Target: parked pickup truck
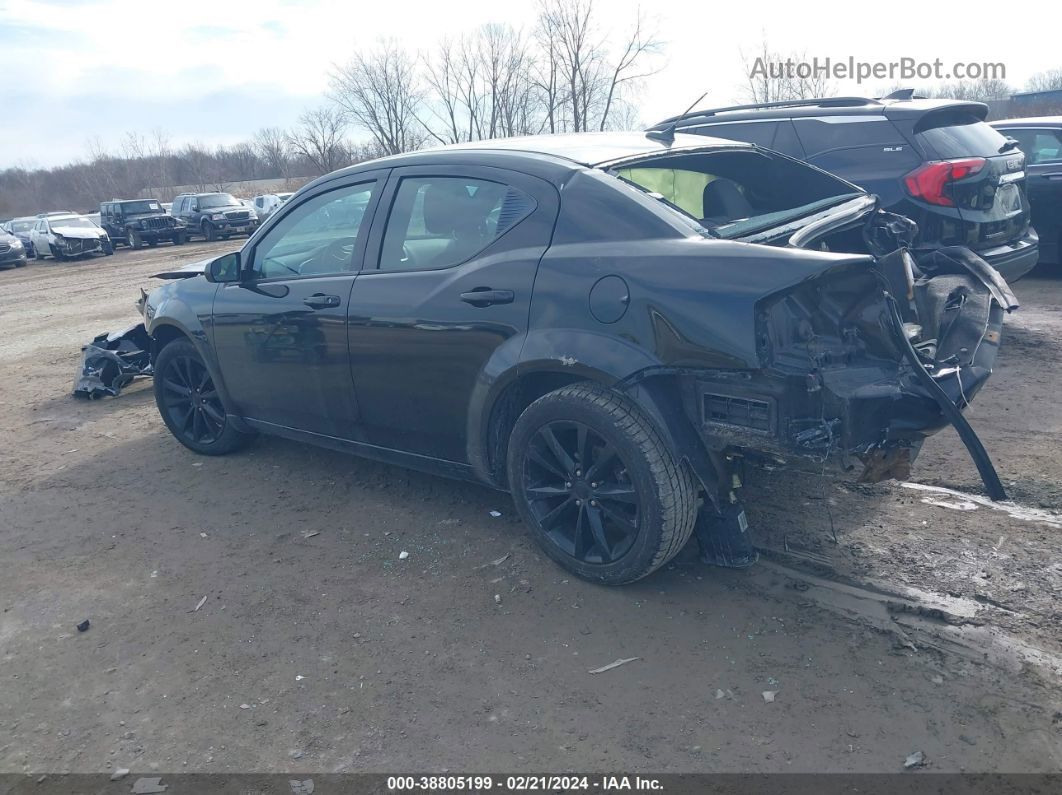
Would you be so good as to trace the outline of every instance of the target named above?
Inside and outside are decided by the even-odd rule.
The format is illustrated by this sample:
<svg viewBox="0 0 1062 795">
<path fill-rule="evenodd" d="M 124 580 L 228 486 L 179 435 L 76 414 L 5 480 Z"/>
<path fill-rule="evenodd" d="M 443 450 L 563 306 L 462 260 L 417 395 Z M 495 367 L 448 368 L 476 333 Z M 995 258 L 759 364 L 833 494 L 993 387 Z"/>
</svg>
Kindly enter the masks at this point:
<svg viewBox="0 0 1062 795">
<path fill-rule="evenodd" d="M 142 245 L 155 246 L 161 241 L 171 242 L 175 245 L 183 244 L 187 237 L 187 231 L 183 223 L 167 214 L 159 201 L 152 199 L 139 199 L 137 200 L 114 200 L 100 204 L 100 224 L 106 231 L 115 245 L 121 243 L 132 249 L 139 249 Z"/>
</svg>

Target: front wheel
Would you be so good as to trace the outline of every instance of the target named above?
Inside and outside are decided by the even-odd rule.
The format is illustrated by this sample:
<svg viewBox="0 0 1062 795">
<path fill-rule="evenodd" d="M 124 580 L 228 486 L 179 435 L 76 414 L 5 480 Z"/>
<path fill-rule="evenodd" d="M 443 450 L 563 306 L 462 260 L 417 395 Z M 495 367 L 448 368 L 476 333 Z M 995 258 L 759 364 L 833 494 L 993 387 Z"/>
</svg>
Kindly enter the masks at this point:
<svg viewBox="0 0 1062 795">
<path fill-rule="evenodd" d="M 139 234 L 133 230 L 129 230 L 126 239 L 126 245 L 133 250 L 138 250 L 142 245 L 142 240 Z"/>
<path fill-rule="evenodd" d="M 209 242 L 213 242 L 217 240 L 218 234 L 216 229 L 211 223 L 204 222 L 202 229 L 205 240 Z"/>
<path fill-rule="evenodd" d="M 175 341 L 165 346 L 158 355 L 154 369 L 154 390 L 157 407 L 167 427 L 180 443 L 198 453 L 209 455 L 224 455 L 245 445 L 252 436 L 236 430 L 228 417 L 210 373 L 195 347 L 190 341 L 184 339 Z"/>
<path fill-rule="evenodd" d="M 174 232 L 173 239 L 173 245 L 181 245 L 185 243 L 185 235 L 184 231 Z"/>
<path fill-rule="evenodd" d="M 696 520 L 698 499 L 695 484 L 685 465 L 677 459 L 639 408 L 625 397 L 593 384 L 573 384 L 550 393 L 531 404 L 517 420 L 510 438 L 507 461 L 510 487 L 517 508 L 546 554 L 579 577 L 608 584 L 630 583 L 647 575 L 675 556 L 690 538 Z"/>
</svg>

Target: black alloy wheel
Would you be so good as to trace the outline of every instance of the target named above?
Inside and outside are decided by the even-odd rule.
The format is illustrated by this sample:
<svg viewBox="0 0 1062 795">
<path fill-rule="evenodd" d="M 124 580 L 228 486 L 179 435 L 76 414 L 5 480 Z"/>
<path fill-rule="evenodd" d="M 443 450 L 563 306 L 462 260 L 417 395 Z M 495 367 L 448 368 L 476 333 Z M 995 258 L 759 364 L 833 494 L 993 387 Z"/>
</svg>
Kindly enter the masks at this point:
<svg viewBox="0 0 1062 795">
<path fill-rule="evenodd" d="M 251 438 L 252 434 L 237 431 L 227 413 L 220 394 L 205 363 L 191 341 L 183 339 L 166 344 L 156 357 L 154 377 L 154 391 L 157 406 L 166 425 L 180 443 L 197 452 L 212 455 L 222 455 L 241 447 Z"/>
<path fill-rule="evenodd" d="M 518 417 L 509 436 L 506 464 L 509 487 L 517 509 L 547 556 L 576 575 L 595 582 L 614 584 L 630 583 L 651 573 L 676 555 L 688 541 L 696 520 L 699 496 L 691 473 L 636 403 L 628 397 L 597 384 L 585 382 L 562 387 L 535 400 Z"/>
<path fill-rule="evenodd" d="M 198 358 L 185 355 L 171 358 L 165 371 L 155 375 L 161 382 L 163 398 L 167 415 L 182 436 L 197 444 L 212 444 L 222 436 L 225 424 L 225 411 L 208 371 Z"/>
<path fill-rule="evenodd" d="M 567 555 L 584 564 L 600 565 L 616 562 L 631 549 L 638 534 L 641 515 L 639 497 L 631 481 L 627 466 L 614 447 L 586 424 L 574 421 L 559 420 L 542 425 L 533 436 L 525 453 L 523 492 L 531 513 L 550 541 Z"/>
</svg>

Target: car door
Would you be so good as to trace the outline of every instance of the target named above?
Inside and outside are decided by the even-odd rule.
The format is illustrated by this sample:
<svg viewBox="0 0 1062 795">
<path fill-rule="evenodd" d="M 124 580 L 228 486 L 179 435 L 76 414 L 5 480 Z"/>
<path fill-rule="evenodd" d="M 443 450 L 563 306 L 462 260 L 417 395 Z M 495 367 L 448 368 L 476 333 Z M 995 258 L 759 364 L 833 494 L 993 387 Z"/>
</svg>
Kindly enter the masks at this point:
<svg viewBox="0 0 1062 795">
<path fill-rule="evenodd" d="M 380 446 L 450 461 L 467 462 L 466 435 L 472 392 L 485 376 L 485 367 L 492 358 L 515 362 L 526 331 L 533 282 L 540 258 L 549 244 L 558 209 L 557 191 L 548 181 L 496 167 L 406 167 L 393 170 L 368 243 L 374 262 L 356 280 L 348 309 L 348 334 L 352 372 L 367 441 Z"/>
<path fill-rule="evenodd" d="M 338 184 L 333 182 L 301 197 L 265 234 L 254 238 L 243 250 L 244 277 L 240 282 L 223 284 L 215 294 L 213 306 L 213 341 L 225 384 L 241 415 L 258 422 L 345 439 L 355 438 L 359 413 L 350 374 L 345 323 L 350 290 L 363 259 L 366 236 L 384 172 L 367 172 Z"/>
<path fill-rule="evenodd" d="M 1026 157 L 1027 193 L 1031 209 L 1031 222 L 1040 237 L 1041 259 L 1046 262 L 1059 263 L 1062 246 L 1062 129 L 1046 127 L 1040 128 L 1023 127 L 1019 128 L 1001 128 L 1000 132 L 1017 140 Z"/>
</svg>

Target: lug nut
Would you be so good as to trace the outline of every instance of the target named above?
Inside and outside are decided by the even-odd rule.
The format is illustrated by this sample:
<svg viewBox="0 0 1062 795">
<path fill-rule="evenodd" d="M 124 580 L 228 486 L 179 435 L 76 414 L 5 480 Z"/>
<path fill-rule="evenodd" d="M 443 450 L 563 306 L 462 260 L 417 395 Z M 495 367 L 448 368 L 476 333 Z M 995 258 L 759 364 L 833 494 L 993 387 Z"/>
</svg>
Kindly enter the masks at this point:
<svg viewBox="0 0 1062 795">
<path fill-rule="evenodd" d="M 595 507 L 597 506 L 597 504 L 596 500 L 590 500 L 590 506 Z"/>
<path fill-rule="evenodd" d="M 565 482 L 565 488 L 569 488 L 569 490 L 572 486 L 572 484 L 570 481 L 566 481 L 568 482 Z"/>
<path fill-rule="evenodd" d="M 577 506 L 581 506 L 582 502 L 581 499 L 577 499 L 576 498 L 575 503 Z"/>
</svg>

